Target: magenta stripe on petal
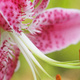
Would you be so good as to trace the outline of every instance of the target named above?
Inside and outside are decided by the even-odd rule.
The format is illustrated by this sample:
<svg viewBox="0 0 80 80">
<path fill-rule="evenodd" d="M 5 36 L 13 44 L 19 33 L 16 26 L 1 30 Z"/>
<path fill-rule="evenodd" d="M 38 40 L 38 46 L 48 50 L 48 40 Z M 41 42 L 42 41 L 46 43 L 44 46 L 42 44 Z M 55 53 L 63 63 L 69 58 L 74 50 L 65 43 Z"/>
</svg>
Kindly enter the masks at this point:
<svg viewBox="0 0 80 80">
<path fill-rule="evenodd" d="M 55 51 L 60 50 L 67 47 L 68 46 L 72 44 L 76 44 L 80 39 L 80 11 L 78 10 L 72 9 L 68 9 L 54 8 L 55 9 L 51 9 L 44 12 L 36 17 L 36 19 L 32 22 L 34 23 L 30 25 L 33 27 L 30 27 L 36 30 L 40 30 L 39 34 L 37 31 L 36 34 L 35 34 L 31 35 L 33 34 L 28 35 L 29 37 L 32 41 L 37 47 L 38 48 L 43 52 L 45 53 L 49 53 Z"/>
</svg>

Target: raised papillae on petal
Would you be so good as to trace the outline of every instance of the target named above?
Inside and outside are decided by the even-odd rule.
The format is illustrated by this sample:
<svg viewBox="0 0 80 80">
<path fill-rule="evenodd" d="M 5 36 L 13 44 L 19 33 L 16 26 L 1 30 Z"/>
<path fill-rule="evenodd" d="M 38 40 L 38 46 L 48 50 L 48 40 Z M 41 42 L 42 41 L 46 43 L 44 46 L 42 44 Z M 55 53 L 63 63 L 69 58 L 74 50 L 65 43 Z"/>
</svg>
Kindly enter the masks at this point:
<svg viewBox="0 0 80 80">
<path fill-rule="evenodd" d="M 36 13 L 41 13 L 41 11 L 42 11 L 47 7 L 50 0 L 34 0 L 34 3 L 33 1 L 34 6 L 38 6 L 35 8 L 35 13 L 38 14 Z"/>
<path fill-rule="evenodd" d="M 1 26 L 4 30 L 11 31 L 12 29 L 19 33 L 21 32 L 21 24 L 22 16 L 26 15 L 26 10 L 27 12 L 31 4 L 30 0 L 0 0 L 0 28 Z"/>
<path fill-rule="evenodd" d="M 29 37 L 32 41 L 39 49 L 45 53 L 48 53 L 53 51 L 60 50 L 64 48 L 65 48 L 71 44 L 76 44 L 80 39 L 80 11 L 75 9 L 65 9 L 59 8 L 56 8 L 52 9 L 45 11 L 41 14 L 36 17 L 30 27 L 30 29 L 34 29 L 30 31 L 33 31 L 31 32 L 38 31 L 34 34 L 30 34 Z"/>
<path fill-rule="evenodd" d="M 17 47 L 18 46 L 14 45 L 13 46 L 7 43 L 9 42 L 6 40 L 4 40 L 2 46 L 0 48 L 0 80 L 10 80 L 14 72 L 17 65 L 18 59 L 18 58 L 20 51 Z"/>
</svg>

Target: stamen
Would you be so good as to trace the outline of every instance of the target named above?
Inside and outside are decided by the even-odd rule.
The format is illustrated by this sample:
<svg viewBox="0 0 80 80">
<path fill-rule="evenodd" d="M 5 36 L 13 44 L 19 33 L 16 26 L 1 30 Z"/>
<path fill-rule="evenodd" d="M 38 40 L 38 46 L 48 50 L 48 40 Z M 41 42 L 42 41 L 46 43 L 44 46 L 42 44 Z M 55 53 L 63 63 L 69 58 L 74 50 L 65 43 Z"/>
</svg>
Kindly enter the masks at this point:
<svg viewBox="0 0 80 80">
<path fill-rule="evenodd" d="M 68 63 L 64 62 L 60 62 L 52 59 L 43 54 L 39 49 L 35 47 L 35 46 L 28 38 L 28 36 L 27 38 L 23 32 L 21 36 L 18 37 L 22 40 L 23 44 L 24 42 L 25 44 L 33 54 L 37 56 L 37 57 L 50 64 L 56 66 L 67 68 L 80 68 L 80 66 L 75 66 L 75 63 L 69 63 L 71 62 Z M 12 35 L 14 36 L 13 33 Z M 16 35 L 15 38 L 17 37 Z M 26 39 L 26 43 L 25 41 Z M 80 64 L 79 62 L 78 64 Z M 38 54 L 37 55 L 37 53 L 38 53 Z"/>
<path fill-rule="evenodd" d="M 18 41 L 17 45 L 18 45 L 19 48 L 23 54 L 24 55 L 26 56 L 24 56 L 26 60 L 27 58 L 26 59 L 27 55 L 26 57 L 27 54 L 34 62 L 46 75 L 52 80 L 54 79 L 43 69 L 43 68 L 36 59 L 28 49 L 21 40 L 21 38 L 20 40 L 18 36 L 17 38 L 17 36 L 11 33 L 11 35 L 14 35 L 11 37 L 15 40 L 13 41 Z M 14 37 L 15 37 L 15 38 L 14 39 Z M 25 52 L 22 52 L 23 51 Z"/>
<path fill-rule="evenodd" d="M 57 74 L 56 76 L 56 80 L 61 80 L 61 78 L 60 74 Z"/>
</svg>

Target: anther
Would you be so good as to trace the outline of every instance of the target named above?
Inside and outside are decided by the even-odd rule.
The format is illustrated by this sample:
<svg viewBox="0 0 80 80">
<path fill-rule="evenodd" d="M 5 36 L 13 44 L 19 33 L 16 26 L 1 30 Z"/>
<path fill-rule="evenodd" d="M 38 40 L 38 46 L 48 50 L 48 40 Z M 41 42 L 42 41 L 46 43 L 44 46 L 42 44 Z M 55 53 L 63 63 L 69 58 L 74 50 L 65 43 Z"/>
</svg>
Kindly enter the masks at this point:
<svg viewBox="0 0 80 80">
<path fill-rule="evenodd" d="M 56 76 L 56 80 L 61 80 L 61 77 L 58 73 Z"/>
</svg>

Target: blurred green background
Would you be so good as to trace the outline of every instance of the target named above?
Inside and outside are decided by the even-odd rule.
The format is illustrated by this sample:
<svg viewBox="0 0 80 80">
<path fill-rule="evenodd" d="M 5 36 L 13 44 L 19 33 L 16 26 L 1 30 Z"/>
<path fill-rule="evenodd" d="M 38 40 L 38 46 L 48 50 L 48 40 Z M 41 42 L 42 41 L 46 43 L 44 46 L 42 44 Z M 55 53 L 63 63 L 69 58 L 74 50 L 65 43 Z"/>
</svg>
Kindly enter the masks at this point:
<svg viewBox="0 0 80 80">
<path fill-rule="evenodd" d="M 46 63 L 40 60 L 39 60 L 42 65 L 47 72 L 52 76 L 53 76 L 54 79 L 56 76 L 56 74 L 60 74 L 62 78 L 62 80 L 80 80 L 80 78 L 79 73 L 80 75 L 80 70 L 78 69 L 67 69 L 56 67 L 49 65 Z M 57 51 L 46 55 L 56 60 L 63 61 L 78 60 L 79 60 L 79 55 L 80 43 L 79 43 L 75 45 L 71 45 L 65 49 L 64 49 L 60 51 Z M 21 53 L 19 58 L 20 62 L 20 67 L 18 71 L 14 73 L 14 74 L 11 80 L 33 80 L 33 76 L 31 72 L 31 70 L 25 59 Z M 57 7 L 67 8 L 71 8 L 80 9 L 80 0 L 50 0 L 50 2 L 47 8 L 47 9 Z M 41 80 L 50 80 L 40 69 L 39 72 L 41 76 Z"/>
</svg>

